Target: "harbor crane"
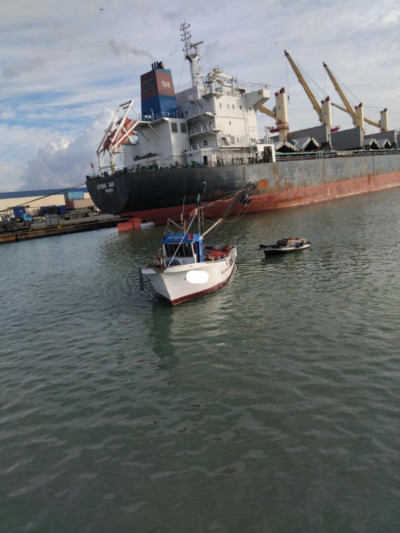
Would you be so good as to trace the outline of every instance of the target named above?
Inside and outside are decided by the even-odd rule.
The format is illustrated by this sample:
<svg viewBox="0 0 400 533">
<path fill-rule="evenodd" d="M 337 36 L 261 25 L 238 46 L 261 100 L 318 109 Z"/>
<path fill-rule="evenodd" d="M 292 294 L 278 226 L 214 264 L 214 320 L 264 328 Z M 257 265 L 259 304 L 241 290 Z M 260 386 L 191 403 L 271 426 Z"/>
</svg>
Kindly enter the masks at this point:
<svg viewBox="0 0 400 533">
<path fill-rule="evenodd" d="M 363 106 L 361 103 L 353 109 L 340 86 L 335 77 L 325 62 L 322 63 L 342 101 L 345 107 L 332 103 L 332 105 L 341 110 L 348 113 L 351 116 L 354 126 L 359 127 L 364 131 L 364 121 L 371 125 L 378 128 L 382 131 L 388 131 L 388 111 L 386 107 L 382 112 L 381 110 L 381 118 L 378 123 L 369 119 L 364 117 Z"/>
<path fill-rule="evenodd" d="M 312 105 L 318 116 L 321 123 L 327 126 L 332 129 L 332 122 L 331 103 L 329 97 L 322 101 L 320 105 L 300 71 L 300 70 L 288 52 L 285 49 L 284 53 L 296 75 L 300 84 L 301 84 L 307 95 Z"/>
</svg>

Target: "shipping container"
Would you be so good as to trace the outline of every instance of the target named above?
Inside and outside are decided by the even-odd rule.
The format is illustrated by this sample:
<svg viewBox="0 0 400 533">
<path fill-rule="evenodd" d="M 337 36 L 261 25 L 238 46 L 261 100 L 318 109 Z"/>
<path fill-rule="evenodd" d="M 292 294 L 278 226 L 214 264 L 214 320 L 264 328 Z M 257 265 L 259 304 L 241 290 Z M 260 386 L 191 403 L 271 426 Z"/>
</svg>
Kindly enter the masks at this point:
<svg viewBox="0 0 400 533">
<path fill-rule="evenodd" d="M 51 205 L 49 206 L 41 206 L 40 211 L 40 216 L 44 216 L 47 214 L 59 214 L 59 207 L 62 207 L 60 206 L 55 205 Z"/>
<path fill-rule="evenodd" d="M 13 208 L 13 213 L 15 218 L 18 219 L 22 218 L 22 215 L 26 213 L 26 209 L 25 206 L 18 206 Z"/>
<path fill-rule="evenodd" d="M 66 201 L 66 206 L 68 210 L 72 210 L 89 208 L 93 208 L 94 206 L 93 201 L 89 198 L 87 199 L 67 200 Z"/>
<path fill-rule="evenodd" d="M 58 225 L 59 223 L 59 219 L 58 214 L 56 214 L 46 213 L 45 218 L 46 222 L 46 226 Z"/>
<path fill-rule="evenodd" d="M 68 200 L 77 200 L 82 199 L 84 198 L 84 194 L 83 192 L 75 191 L 70 191 L 66 193 L 65 194 L 65 199 Z"/>
</svg>

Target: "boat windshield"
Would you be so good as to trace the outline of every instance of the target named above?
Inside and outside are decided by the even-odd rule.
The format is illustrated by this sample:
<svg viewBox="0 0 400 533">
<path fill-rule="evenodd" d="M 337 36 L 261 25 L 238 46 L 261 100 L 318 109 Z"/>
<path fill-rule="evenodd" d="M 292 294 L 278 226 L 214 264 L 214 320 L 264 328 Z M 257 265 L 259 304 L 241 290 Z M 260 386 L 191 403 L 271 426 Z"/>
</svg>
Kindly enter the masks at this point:
<svg viewBox="0 0 400 533">
<path fill-rule="evenodd" d="M 167 261 L 172 259 L 180 264 L 185 264 L 194 263 L 198 262 L 198 243 L 176 243 L 172 244 L 164 244 L 164 251 Z"/>
<path fill-rule="evenodd" d="M 180 244 L 166 244 L 165 246 L 166 256 L 169 257 L 175 256 L 176 257 L 184 257 L 189 258 L 194 256 L 192 245 L 191 243 L 184 243 Z"/>
</svg>

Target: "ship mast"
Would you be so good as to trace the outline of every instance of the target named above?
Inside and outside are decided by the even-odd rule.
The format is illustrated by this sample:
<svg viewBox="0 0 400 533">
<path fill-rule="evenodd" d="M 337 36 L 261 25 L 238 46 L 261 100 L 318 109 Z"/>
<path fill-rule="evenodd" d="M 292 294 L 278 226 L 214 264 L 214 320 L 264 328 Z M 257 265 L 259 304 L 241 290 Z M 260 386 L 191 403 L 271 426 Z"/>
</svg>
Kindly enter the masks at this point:
<svg viewBox="0 0 400 533">
<path fill-rule="evenodd" d="M 194 44 L 190 42 L 192 36 L 189 30 L 190 25 L 185 22 L 180 25 L 181 35 L 181 39 L 184 43 L 184 47 L 183 51 L 185 55 L 185 59 L 189 61 L 190 65 L 192 84 L 193 88 L 197 86 L 199 77 L 201 76 L 201 73 L 197 66 L 197 62 L 199 61 L 200 57 L 198 50 L 198 46 L 204 42 L 202 41 Z"/>
</svg>

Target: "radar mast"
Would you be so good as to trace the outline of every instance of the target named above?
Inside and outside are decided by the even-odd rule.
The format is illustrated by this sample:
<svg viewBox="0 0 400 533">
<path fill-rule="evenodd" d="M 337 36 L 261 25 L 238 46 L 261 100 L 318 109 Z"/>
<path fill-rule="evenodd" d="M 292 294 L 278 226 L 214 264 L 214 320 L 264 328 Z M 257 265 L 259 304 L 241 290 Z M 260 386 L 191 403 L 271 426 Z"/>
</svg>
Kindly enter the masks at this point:
<svg viewBox="0 0 400 533">
<path fill-rule="evenodd" d="M 198 80 L 201 75 L 201 72 L 197 64 L 200 58 L 200 55 L 198 51 L 198 46 L 204 42 L 202 41 L 194 44 L 190 42 L 191 38 L 190 25 L 185 22 L 180 25 L 181 35 L 181 39 L 184 43 L 184 47 L 183 51 L 185 55 L 185 59 L 189 60 L 191 73 L 192 82 L 192 86 L 195 87 L 198 85 Z"/>
</svg>

